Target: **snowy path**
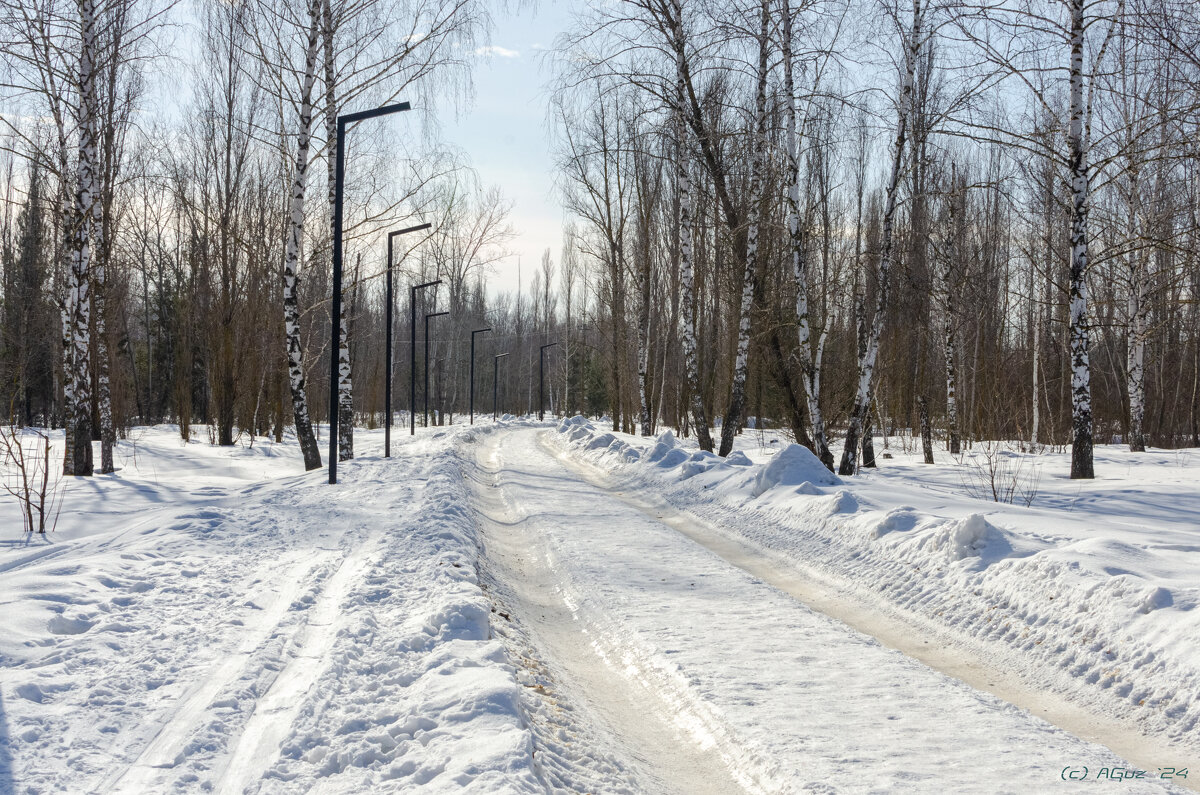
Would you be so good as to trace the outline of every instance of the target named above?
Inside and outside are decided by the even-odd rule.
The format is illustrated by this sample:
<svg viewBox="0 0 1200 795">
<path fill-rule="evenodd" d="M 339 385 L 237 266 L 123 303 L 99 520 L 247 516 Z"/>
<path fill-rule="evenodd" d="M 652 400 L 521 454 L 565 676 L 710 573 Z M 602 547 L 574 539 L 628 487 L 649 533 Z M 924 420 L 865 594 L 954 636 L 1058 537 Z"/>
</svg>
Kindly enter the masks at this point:
<svg viewBox="0 0 1200 795">
<path fill-rule="evenodd" d="M 656 700 L 653 689 L 608 665 L 592 644 L 590 631 L 580 627 L 573 602 L 562 595 L 546 538 L 529 521 L 522 507 L 510 500 L 511 489 L 490 487 L 507 481 L 500 471 L 499 442 L 493 439 L 479 450 L 479 464 L 484 475 L 475 494 L 487 551 L 487 569 L 507 610 L 502 617 L 517 614 L 542 665 L 552 666 L 549 681 L 537 682 L 541 689 L 557 686 L 554 698 L 558 708 L 565 699 L 581 713 L 577 718 L 540 725 L 536 703 L 530 708 L 540 741 L 544 774 L 554 786 L 577 791 L 642 792 L 650 788 L 682 795 L 717 795 L 738 790 L 727 768 L 698 744 L 679 741 L 674 728 L 675 717 L 667 705 Z M 636 771 L 625 771 L 611 757 L 623 756 L 635 762 Z M 591 730 L 588 736 L 563 739 L 562 731 L 576 734 Z"/>
<path fill-rule="evenodd" d="M 261 777 L 292 729 L 295 719 L 318 676 L 330 667 L 329 656 L 336 638 L 342 601 L 346 598 L 355 582 L 361 578 L 375 544 L 349 554 L 343 559 L 323 590 L 306 625 L 298 653 L 287 664 L 265 694 L 258 700 L 227 765 L 218 789 L 221 794 L 238 795 L 251 783 Z"/>
<path fill-rule="evenodd" d="M 149 515 L 32 553 L 17 552 L 0 563 L 0 792 L 229 793 L 356 792 L 540 793 L 518 704 L 517 685 L 500 641 L 489 638 L 488 603 L 476 578 L 477 545 L 472 517 L 462 508 L 465 496 L 454 434 L 437 433 L 402 443 L 392 462 L 368 455 L 344 465 L 344 484 L 329 488 L 323 472 L 279 477 L 242 488 L 206 488 L 203 506 L 154 507 Z M 103 504 L 115 517 L 123 499 L 127 512 L 138 484 L 104 481 L 121 498 Z"/>
<path fill-rule="evenodd" d="M 270 586 L 260 585 L 247 601 L 251 603 L 266 602 L 259 617 L 243 629 L 241 642 L 232 654 L 212 659 L 206 670 L 198 672 L 195 684 L 190 692 L 176 703 L 163 726 L 130 766 L 102 785 L 100 789 L 141 792 L 164 788 L 170 771 L 186 754 L 187 744 L 193 734 L 198 731 L 217 695 L 239 678 L 252 663 L 252 657 L 273 634 L 280 631 L 280 626 L 308 578 L 315 560 L 282 560 L 281 565 L 267 564 L 278 571 Z M 301 557 L 295 553 L 288 558 Z"/>
<path fill-rule="evenodd" d="M 568 469 L 540 444 L 538 430 L 519 430 L 489 438 L 480 452 L 479 510 L 486 518 L 482 532 L 500 601 L 507 600 L 538 658 L 561 689 L 565 701 L 578 707 L 575 723 L 591 721 L 614 768 L 632 775 L 640 787 L 669 791 L 729 791 L 718 776 L 734 779 L 746 791 L 861 790 L 1044 791 L 1063 787 L 1063 768 L 1129 767 L 1105 748 L 1087 743 L 1011 705 L 950 678 L 827 617 Z M 562 758 L 558 740 L 542 731 L 537 739 L 551 761 Z M 1125 784 L 1123 791 L 1159 791 L 1149 782 Z M 695 779 L 685 778 L 693 764 L 701 764 Z"/>
</svg>

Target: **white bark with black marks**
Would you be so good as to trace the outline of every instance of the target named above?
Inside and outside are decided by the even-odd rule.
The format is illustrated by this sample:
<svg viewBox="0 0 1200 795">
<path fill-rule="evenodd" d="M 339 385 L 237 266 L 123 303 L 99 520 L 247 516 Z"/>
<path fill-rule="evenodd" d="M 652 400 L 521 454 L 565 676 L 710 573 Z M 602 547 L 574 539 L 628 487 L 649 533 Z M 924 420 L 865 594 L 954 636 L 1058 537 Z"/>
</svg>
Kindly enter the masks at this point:
<svg viewBox="0 0 1200 795">
<path fill-rule="evenodd" d="M 676 61 L 677 140 L 676 157 L 676 188 L 679 206 L 680 303 L 682 317 L 682 340 L 685 360 L 686 382 L 692 419 L 701 450 L 712 452 L 713 444 L 701 389 L 697 348 L 693 230 L 693 199 L 689 164 L 688 125 L 685 121 L 689 100 L 686 54 L 686 39 L 683 27 L 681 2 L 674 0 L 673 11 L 672 45 Z"/>
<path fill-rule="evenodd" d="M 97 41 L 95 1 L 91 0 L 78 0 L 81 30 L 79 69 L 80 106 L 79 111 L 78 177 L 76 185 L 73 221 L 76 225 L 72 241 L 71 260 L 72 297 L 71 304 L 71 361 L 74 386 L 68 431 L 73 437 L 73 466 L 68 474 L 88 476 L 93 474 L 91 382 L 91 315 L 92 303 L 90 263 L 91 253 L 91 235 L 94 223 L 93 206 L 98 199 L 96 180 L 98 155 L 95 120 L 98 111 L 95 82 Z"/>
<path fill-rule="evenodd" d="M 870 407 L 871 390 L 888 301 L 895 212 L 912 108 L 915 71 L 918 57 L 922 45 L 924 9 L 920 0 L 913 0 L 912 25 L 904 43 L 904 70 L 901 77 L 897 130 L 893 145 L 890 177 L 887 185 L 877 272 L 877 289 L 876 304 L 865 347 L 859 358 L 856 395 L 838 474 L 851 475 L 856 471 L 857 447 Z"/>
<path fill-rule="evenodd" d="M 812 432 L 814 451 L 820 460 L 832 471 L 834 464 L 833 455 L 828 446 L 820 401 L 820 381 L 824 334 L 814 355 L 812 348 L 812 332 L 808 297 L 809 287 L 806 236 L 801 226 L 802 218 L 800 199 L 802 193 L 801 150 L 805 132 L 798 118 L 792 47 L 792 14 L 789 0 L 782 0 L 783 31 L 782 36 L 782 49 L 787 137 L 788 187 L 787 195 L 788 225 L 792 254 L 792 268 L 796 297 L 795 310 L 798 339 L 797 352 Z"/>
<path fill-rule="evenodd" d="M 293 170 L 287 233 L 283 266 L 283 295 L 285 338 L 289 383 L 295 426 L 306 470 L 319 469 L 322 464 L 309 413 L 305 384 L 304 353 L 301 335 L 298 296 L 298 267 L 305 220 L 305 196 L 310 156 L 313 115 L 313 100 L 319 45 L 320 0 L 311 0 L 309 9 L 310 19 L 306 49 L 305 70 L 300 97 L 297 144 Z"/>
<path fill-rule="evenodd" d="M 958 225 L 957 206 L 960 198 L 957 171 L 952 162 L 950 188 L 947 200 L 947 217 L 946 232 L 940 252 L 937 286 L 942 311 L 942 342 L 946 387 L 946 417 L 950 454 L 960 455 L 961 449 L 957 394 L 958 380 L 956 362 L 956 318 L 957 310 L 955 285 L 956 257 L 962 255 L 957 246 L 958 238 Z"/>
<path fill-rule="evenodd" d="M 1150 289 L 1150 274 L 1147 259 L 1138 253 L 1130 253 L 1128 257 L 1129 269 L 1129 287 L 1126 365 L 1127 369 L 1127 386 L 1129 402 L 1129 447 L 1132 452 L 1146 452 L 1146 444 L 1144 424 L 1146 400 L 1145 395 L 1145 352 L 1149 336 L 1150 320 L 1148 293 Z"/>
<path fill-rule="evenodd" d="M 338 109 L 336 94 L 337 76 L 335 58 L 335 27 L 330 0 L 323 0 L 321 8 L 321 19 L 325 92 L 325 119 L 328 148 L 327 156 L 328 180 L 328 215 L 332 241 L 335 221 L 336 181 L 336 146 Z M 353 433 L 354 419 L 351 361 L 347 302 L 343 294 L 340 316 L 337 320 L 338 328 L 338 338 L 330 353 L 338 358 L 338 461 L 354 459 Z"/>
<path fill-rule="evenodd" d="M 1086 110 L 1084 96 L 1084 18 L 1085 0 L 1068 0 L 1070 12 L 1070 115 L 1068 133 L 1070 184 L 1072 197 L 1071 216 L 1071 253 L 1069 279 L 1069 341 L 1071 369 L 1072 443 L 1071 479 L 1094 479 L 1093 450 L 1093 424 L 1090 377 L 1089 326 L 1086 279 L 1089 257 L 1089 246 L 1087 220 L 1089 196 L 1089 173 L 1084 126 Z"/>
<path fill-rule="evenodd" d="M 760 27 L 758 35 L 758 57 L 749 195 L 750 202 L 742 283 L 742 293 L 739 305 L 738 330 L 729 405 L 723 422 L 719 455 L 726 456 L 733 451 L 734 439 L 740 428 L 745 401 L 745 388 L 748 372 L 751 314 L 755 280 L 757 276 L 767 125 L 766 93 L 769 68 L 769 37 L 770 23 L 769 0 L 762 0 L 760 8 Z"/>
</svg>

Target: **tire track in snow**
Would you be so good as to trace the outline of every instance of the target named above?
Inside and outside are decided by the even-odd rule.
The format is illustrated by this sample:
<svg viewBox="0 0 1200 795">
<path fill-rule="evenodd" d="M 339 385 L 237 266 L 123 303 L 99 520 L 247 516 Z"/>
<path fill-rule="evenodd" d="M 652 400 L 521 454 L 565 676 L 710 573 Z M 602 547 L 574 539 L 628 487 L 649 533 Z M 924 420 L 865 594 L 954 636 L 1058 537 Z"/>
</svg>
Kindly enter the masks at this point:
<svg viewBox="0 0 1200 795">
<path fill-rule="evenodd" d="M 539 542 L 515 548 L 553 583 L 543 598 L 550 603 L 574 602 L 579 617 L 544 614 L 552 632 L 575 624 L 575 636 L 587 629 L 592 663 L 627 682 L 619 687 L 644 694 L 634 720 L 649 724 L 654 713 L 670 718 L 677 707 L 685 723 L 700 716 L 694 727 L 676 722 L 680 736 L 690 731 L 712 756 L 730 757 L 751 786 L 772 791 L 841 790 L 928 792 L 940 788 L 958 792 L 1043 791 L 1058 784 L 1063 763 L 1126 769 L 1128 764 L 1104 748 L 1087 743 L 985 693 L 943 675 L 821 613 L 614 495 L 566 468 L 540 445 L 537 430 L 508 433 L 502 441 L 503 463 L 495 498 L 507 500 L 513 511 L 496 513 L 500 534 L 508 532 Z M 602 714 L 608 693 L 586 682 L 576 689 Z M 1179 791 L 1158 782 L 1137 782 L 1126 791 Z M 663 775 L 668 784 L 688 792 L 704 790 Z M 536 627 L 542 612 L 535 602 L 524 609 Z M 616 668 L 597 663 L 600 649 Z"/>
<path fill-rule="evenodd" d="M 303 630 L 304 640 L 298 651 L 279 674 L 264 695 L 258 699 L 253 713 L 243 729 L 216 791 L 222 795 L 242 793 L 248 785 L 262 777 L 279 755 L 281 745 L 288 736 L 310 690 L 328 666 L 326 662 L 336 641 L 342 604 L 367 567 L 375 545 L 361 546 L 343 559 L 337 570 L 328 580 Z"/>
<path fill-rule="evenodd" d="M 634 662 L 602 642 L 604 635 L 616 629 L 599 626 L 580 614 L 575 596 L 561 580 L 551 551 L 538 532 L 527 527 L 527 516 L 504 487 L 504 462 L 499 446 L 505 437 L 496 437 L 481 448 L 476 461 L 486 483 L 485 489 L 476 489 L 476 502 L 484 532 L 490 574 L 501 586 L 509 607 L 527 631 L 535 651 L 556 672 L 560 691 L 571 702 L 585 707 L 580 717 L 559 714 L 543 729 L 552 735 L 539 737 L 538 757 L 550 776 L 552 788 L 622 791 L 628 778 L 618 770 L 603 770 L 610 752 L 623 752 L 625 762 L 640 773 L 639 791 L 701 795 L 760 790 L 753 776 L 712 740 L 725 734 L 698 704 L 672 693 L 668 703 L 655 684 L 634 670 Z M 608 747 L 579 753 L 569 747 L 582 739 L 584 746 L 600 742 Z M 551 699 L 546 712 L 553 716 L 559 711 L 554 692 L 542 696 Z M 591 720 L 592 726 L 567 725 L 581 717 Z M 578 781 L 596 776 L 602 781 Z"/>
<path fill-rule="evenodd" d="M 1146 736 L 1133 725 L 1121 723 L 1079 705 L 1058 694 L 1037 689 L 1014 672 L 957 643 L 943 631 L 890 606 L 863 602 L 801 563 L 720 530 L 715 524 L 670 504 L 666 499 L 651 492 L 619 490 L 602 469 L 570 455 L 548 441 L 548 436 L 539 436 L 539 446 L 573 473 L 651 519 L 664 524 L 738 568 L 785 593 L 815 611 L 824 614 L 944 674 L 1027 711 L 1084 740 L 1102 745 L 1145 770 L 1157 770 L 1167 757 L 1178 768 L 1200 768 L 1200 761 L 1186 748 L 1164 745 L 1159 739 Z M 1199 792 L 1198 783 L 1184 779 L 1174 783 Z"/>
<path fill-rule="evenodd" d="M 237 650 L 224 658 L 216 657 L 209 663 L 207 671 L 186 696 L 182 697 L 168 719 L 131 765 L 118 773 L 116 778 L 101 785 L 100 791 L 143 793 L 161 788 L 163 772 L 173 768 L 179 763 L 189 740 L 205 719 L 208 709 L 219 693 L 237 679 L 257 651 L 273 634 L 308 581 L 309 575 L 316 566 L 330 557 L 331 553 L 315 557 L 308 553 L 295 552 L 287 556 L 284 561 L 270 563 L 267 568 L 281 570 L 281 574 L 246 597 L 251 602 L 276 587 L 277 594 L 255 622 L 245 632 Z"/>
</svg>

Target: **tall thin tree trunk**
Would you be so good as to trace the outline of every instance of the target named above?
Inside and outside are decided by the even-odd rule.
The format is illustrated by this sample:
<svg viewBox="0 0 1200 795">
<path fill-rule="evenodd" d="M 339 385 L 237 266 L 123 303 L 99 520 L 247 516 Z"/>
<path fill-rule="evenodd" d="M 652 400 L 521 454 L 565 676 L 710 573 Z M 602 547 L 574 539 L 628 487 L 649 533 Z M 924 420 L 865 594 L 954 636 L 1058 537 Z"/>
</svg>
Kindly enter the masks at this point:
<svg viewBox="0 0 1200 795">
<path fill-rule="evenodd" d="M 332 241 L 335 219 L 336 153 L 337 117 L 334 24 L 330 0 L 323 0 L 321 10 L 324 65 L 326 138 L 328 143 L 327 161 L 328 177 L 328 215 Z M 350 337 L 348 318 L 348 303 L 343 295 L 340 316 L 337 320 L 338 328 L 338 339 L 330 354 L 338 357 L 338 461 L 354 459 L 354 415 Z"/>
<path fill-rule="evenodd" d="M 759 231 L 761 216 L 766 137 L 767 133 L 766 93 L 769 70 L 769 0 L 762 0 L 760 10 L 759 50 L 750 182 L 750 204 L 741 299 L 739 307 L 737 341 L 729 405 L 723 422 L 719 455 L 726 456 L 732 451 L 735 436 L 739 430 L 744 407 L 751 325 L 751 311 L 758 264 Z"/>
<path fill-rule="evenodd" d="M 1149 313 L 1147 263 L 1139 261 L 1138 253 L 1130 253 L 1129 258 L 1130 290 L 1128 311 L 1129 317 L 1127 335 L 1127 388 L 1129 400 L 1129 447 L 1132 452 L 1146 452 L 1146 443 L 1144 427 L 1145 409 L 1145 354 L 1149 323 Z"/>
<path fill-rule="evenodd" d="M 103 233 L 101 214 L 102 205 L 101 201 L 93 201 L 93 223 L 97 238 L 95 248 L 97 255 L 95 271 L 95 320 L 97 380 L 101 446 L 101 463 L 100 474 L 109 474 L 115 471 L 113 455 L 116 437 L 113 419 L 111 393 L 109 351 L 106 330 L 105 310 L 106 304 L 106 285 L 108 258 L 105 243 L 100 237 Z"/>
<path fill-rule="evenodd" d="M 945 244 L 942 251 L 942 266 L 939 285 L 942 299 L 943 327 L 942 332 L 946 387 L 946 416 L 950 452 L 953 456 L 961 452 L 960 433 L 958 419 L 955 323 L 956 309 L 954 282 L 954 264 L 959 252 L 955 244 L 958 240 L 956 210 L 958 199 L 958 186 L 956 168 L 951 164 L 951 191 L 949 199 L 948 226 Z"/>
<path fill-rule="evenodd" d="M 812 352 L 811 323 L 808 299 L 808 265 L 806 249 L 806 237 L 801 227 L 800 197 L 802 192 L 800 161 L 802 140 L 805 132 L 798 124 L 792 54 L 792 18 L 789 0 L 782 0 L 783 27 L 782 40 L 788 163 L 789 173 L 787 198 L 788 210 L 788 225 L 792 250 L 793 278 L 796 294 L 795 316 L 796 315 L 801 376 L 812 430 L 811 440 L 818 458 L 832 471 L 834 467 L 834 458 L 827 441 L 820 403 L 820 352 L 815 358 Z"/>
<path fill-rule="evenodd" d="M 622 431 L 623 386 L 621 377 L 622 359 L 624 354 L 623 333 L 625 326 L 624 295 L 622 284 L 623 273 L 621 248 L 619 242 L 614 241 L 610 243 L 610 287 L 612 291 L 610 305 L 611 309 L 612 331 L 611 371 L 612 387 L 611 405 L 612 411 L 612 431 L 617 432 Z M 532 411 L 532 367 L 530 367 L 530 378 L 529 403 Z"/>
<path fill-rule="evenodd" d="M 914 0 L 912 29 L 905 44 L 905 67 L 902 80 L 897 131 L 892 154 L 891 174 L 886 192 L 885 208 L 883 217 L 876 306 L 865 351 L 859 360 L 856 396 L 839 468 L 840 475 L 852 475 L 855 471 L 855 460 L 860 434 L 869 411 L 871 390 L 888 299 L 890 270 L 893 242 L 893 227 L 902 165 L 912 107 L 913 84 L 917 58 L 921 45 L 923 8 L 920 0 Z"/>
<path fill-rule="evenodd" d="M 1032 363 L 1032 418 L 1030 438 L 1030 450 L 1036 452 L 1038 448 L 1040 418 L 1039 387 L 1040 372 L 1041 342 L 1040 338 L 1041 326 L 1041 309 L 1035 305 L 1033 316 Z M 1031 266 L 1031 286 L 1033 276 Z"/>
<path fill-rule="evenodd" d="M 74 237 L 72 255 L 72 274 L 74 286 L 72 342 L 73 352 L 74 400 L 71 430 L 74 436 L 72 475 L 93 475 L 90 333 L 92 300 L 90 265 L 93 204 L 97 199 L 97 147 L 95 122 L 97 100 L 95 86 L 96 25 L 94 0 L 78 0 L 82 37 L 80 55 L 79 80 L 81 104 L 78 161 L 78 182 L 76 186 L 74 216 L 77 226 Z"/>
<path fill-rule="evenodd" d="M 1071 13 L 1070 118 L 1068 137 L 1072 198 L 1071 241 L 1071 256 L 1069 286 L 1069 332 L 1071 363 L 1072 415 L 1072 446 L 1071 479 L 1094 479 L 1093 452 L 1093 428 L 1090 380 L 1089 331 L 1086 282 L 1089 253 L 1087 221 L 1089 193 L 1089 179 L 1084 128 L 1085 114 L 1083 62 L 1085 0 L 1069 0 Z"/>
<path fill-rule="evenodd" d="M 310 0 L 310 24 L 306 53 L 305 75 L 301 94 L 298 131 L 283 269 L 283 294 L 285 337 L 289 382 L 296 432 L 307 471 L 320 468 L 322 464 L 309 413 L 305 385 L 304 358 L 300 327 L 300 315 L 298 303 L 298 264 L 305 220 L 305 193 L 309 163 L 313 109 L 312 96 L 315 82 L 319 41 L 320 0 Z"/>
<path fill-rule="evenodd" d="M 920 426 L 920 430 L 924 460 L 925 464 L 934 464 L 931 426 L 929 417 L 928 400 L 924 394 L 917 397 Z"/>
<path fill-rule="evenodd" d="M 704 403 L 697 351 L 697 307 L 695 299 L 695 279 L 693 237 L 693 199 L 689 164 L 688 127 L 684 120 L 688 100 L 685 43 L 680 0 L 674 0 L 674 12 L 673 48 L 676 61 L 677 122 L 678 138 L 676 152 L 676 188 L 679 206 L 679 219 L 680 310 L 682 315 L 682 341 L 685 361 L 686 387 L 690 401 L 691 418 L 701 450 L 710 452 L 714 449 Z"/>
<path fill-rule="evenodd" d="M 639 414 L 640 435 L 645 436 L 653 435 L 650 413 L 652 383 L 649 378 L 650 348 L 651 290 L 651 261 L 648 241 L 642 245 L 639 273 L 639 297 L 640 301 L 638 323 L 638 368 L 640 409 Z M 647 241 L 649 234 L 649 221 L 645 219 L 641 237 L 643 241 Z"/>
</svg>

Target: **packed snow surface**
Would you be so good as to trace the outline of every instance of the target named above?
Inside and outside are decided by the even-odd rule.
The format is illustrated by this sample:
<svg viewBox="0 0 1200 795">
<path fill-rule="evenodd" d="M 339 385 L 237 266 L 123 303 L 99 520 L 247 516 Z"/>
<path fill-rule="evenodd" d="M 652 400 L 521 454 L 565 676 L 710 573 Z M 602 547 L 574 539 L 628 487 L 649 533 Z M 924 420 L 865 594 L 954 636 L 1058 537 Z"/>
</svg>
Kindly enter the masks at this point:
<svg viewBox="0 0 1200 795">
<path fill-rule="evenodd" d="M 648 440 L 600 430 L 582 417 L 551 426 L 507 417 L 499 423 L 394 434 L 392 460 L 381 458 L 382 433 L 359 431 L 357 460 L 340 464 L 340 484 L 328 486 L 325 472 L 302 473 L 296 443 L 259 440 L 227 449 L 182 439 L 177 428 L 140 429 L 119 445 L 117 474 L 67 482 L 58 529 L 47 537 L 23 538 L 15 502 L 0 503 L 0 792 L 539 792 L 688 793 L 835 791 L 1077 792 L 1129 771 L 1146 770 L 1121 791 L 1173 790 L 1159 774 L 1196 747 L 1197 498 L 1189 462 L 1151 453 L 1159 468 L 1101 449 L 1097 465 L 1126 468 L 1089 492 L 1045 479 L 1028 509 L 977 499 L 981 481 L 963 481 L 963 462 L 922 469 L 900 456 L 875 473 L 840 480 L 804 449 L 748 432 L 725 460 L 666 433 Z M 1038 688 L 1099 713 L 1118 715 L 1162 747 L 1161 758 L 1135 763 L 972 684 L 937 670 L 810 606 L 814 583 L 880 617 L 909 621 L 940 647 L 982 650 Z"/>
<path fill-rule="evenodd" d="M 827 471 L 806 449 L 784 443 L 774 434 L 746 432 L 740 441 L 755 465 L 748 469 L 727 461 L 698 477 L 685 468 L 695 449 L 667 432 L 653 440 L 621 435 L 600 453 L 588 447 L 588 440 L 602 433 L 580 417 L 561 423 L 555 442 L 573 458 L 589 460 L 628 492 L 652 495 L 721 527 L 722 531 L 865 606 L 909 620 L 942 641 L 971 651 L 1080 706 L 1123 722 L 1194 760 L 1200 753 L 1200 601 L 1200 460 L 1190 451 L 1132 454 L 1112 446 L 1097 448 L 1097 481 L 1069 481 L 1065 454 L 1029 455 L 991 445 L 957 459 L 940 452 L 941 465 L 927 466 L 895 447 L 876 469 L 843 481 Z M 990 500 L 993 484 L 1016 493 L 1015 504 Z M 632 462 L 612 457 L 613 443 L 627 446 Z"/>
</svg>

